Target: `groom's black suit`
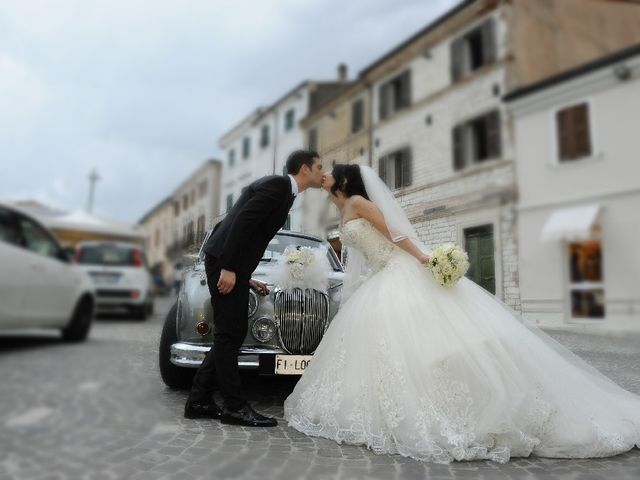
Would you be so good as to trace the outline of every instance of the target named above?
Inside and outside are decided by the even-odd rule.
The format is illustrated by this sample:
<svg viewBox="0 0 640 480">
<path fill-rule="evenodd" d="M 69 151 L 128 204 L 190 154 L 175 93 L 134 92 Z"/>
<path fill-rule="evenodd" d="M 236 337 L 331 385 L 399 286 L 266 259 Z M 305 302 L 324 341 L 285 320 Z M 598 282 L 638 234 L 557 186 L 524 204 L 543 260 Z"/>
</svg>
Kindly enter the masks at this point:
<svg viewBox="0 0 640 480">
<path fill-rule="evenodd" d="M 202 404 L 208 403 L 214 391 L 219 389 L 224 399 L 225 407 L 234 410 L 241 408 L 246 402 L 241 393 L 240 377 L 237 363 L 238 351 L 247 335 L 248 317 L 249 281 L 270 241 L 285 222 L 294 199 L 291 181 L 288 176 L 266 176 L 250 184 L 224 219 L 216 225 L 204 247 L 206 275 L 212 303 L 214 320 L 214 344 L 196 373 L 189 401 Z M 222 268 L 236 273 L 236 284 L 230 293 L 223 295 L 216 288 Z"/>
</svg>

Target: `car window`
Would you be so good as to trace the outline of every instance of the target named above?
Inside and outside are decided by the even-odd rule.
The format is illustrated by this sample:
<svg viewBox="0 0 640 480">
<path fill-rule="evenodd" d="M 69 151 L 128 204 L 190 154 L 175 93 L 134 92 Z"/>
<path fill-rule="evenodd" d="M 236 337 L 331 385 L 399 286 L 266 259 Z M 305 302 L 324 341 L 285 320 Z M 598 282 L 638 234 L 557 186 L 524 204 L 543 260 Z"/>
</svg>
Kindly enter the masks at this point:
<svg viewBox="0 0 640 480">
<path fill-rule="evenodd" d="M 29 219 L 21 216 L 18 220 L 26 248 L 36 253 L 54 258 L 58 258 L 60 249 L 58 245 L 44 229 Z"/>
<path fill-rule="evenodd" d="M 17 246 L 23 246 L 23 240 L 14 215 L 10 210 L 0 207 L 0 240 Z"/>
<path fill-rule="evenodd" d="M 78 255 L 78 263 L 85 264 L 119 266 L 130 266 L 134 264 L 133 248 L 115 245 L 82 245 Z"/>
</svg>

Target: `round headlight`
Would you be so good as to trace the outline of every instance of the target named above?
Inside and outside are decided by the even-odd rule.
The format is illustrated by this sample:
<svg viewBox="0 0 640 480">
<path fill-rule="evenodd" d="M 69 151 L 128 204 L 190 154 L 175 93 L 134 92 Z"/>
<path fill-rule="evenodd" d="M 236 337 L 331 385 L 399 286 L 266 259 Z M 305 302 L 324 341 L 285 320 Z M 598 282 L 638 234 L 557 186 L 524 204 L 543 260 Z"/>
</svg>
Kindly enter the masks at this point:
<svg viewBox="0 0 640 480">
<path fill-rule="evenodd" d="M 276 326 L 272 319 L 265 317 L 260 317 L 254 321 L 251 330 L 253 337 L 257 340 L 261 342 L 268 342 L 275 336 L 276 332 Z"/>
<path fill-rule="evenodd" d="M 248 316 L 249 318 L 253 316 L 256 312 L 258 308 L 259 301 L 256 292 L 251 289 L 250 289 L 249 293 L 248 310 Z"/>
<path fill-rule="evenodd" d="M 196 330 L 201 336 L 205 336 L 209 333 L 210 329 L 209 325 L 205 322 L 199 322 L 196 326 Z"/>
</svg>

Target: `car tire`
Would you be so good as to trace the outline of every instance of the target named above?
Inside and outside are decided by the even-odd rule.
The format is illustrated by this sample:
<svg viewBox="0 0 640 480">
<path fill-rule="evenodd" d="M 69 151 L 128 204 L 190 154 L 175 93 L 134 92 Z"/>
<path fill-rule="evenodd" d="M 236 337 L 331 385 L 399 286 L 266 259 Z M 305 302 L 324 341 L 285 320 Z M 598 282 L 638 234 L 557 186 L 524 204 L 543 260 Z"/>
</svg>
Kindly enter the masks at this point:
<svg viewBox="0 0 640 480">
<path fill-rule="evenodd" d="M 85 340 L 87 338 L 94 316 L 93 301 L 88 297 L 83 297 L 78 303 L 75 308 L 70 321 L 66 327 L 62 329 L 62 339 L 69 342 L 77 342 Z"/>
<path fill-rule="evenodd" d="M 170 351 L 171 345 L 177 342 L 177 303 L 172 307 L 167 315 L 160 338 L 159 353 L 159 367 L 161 376 L 164 383 L 171 389 L 187 389 L 191 387 L 193 378 L 197 369 L 179 367 L 170 362 L 170 357 L 171 353 Z"/>
</svg>

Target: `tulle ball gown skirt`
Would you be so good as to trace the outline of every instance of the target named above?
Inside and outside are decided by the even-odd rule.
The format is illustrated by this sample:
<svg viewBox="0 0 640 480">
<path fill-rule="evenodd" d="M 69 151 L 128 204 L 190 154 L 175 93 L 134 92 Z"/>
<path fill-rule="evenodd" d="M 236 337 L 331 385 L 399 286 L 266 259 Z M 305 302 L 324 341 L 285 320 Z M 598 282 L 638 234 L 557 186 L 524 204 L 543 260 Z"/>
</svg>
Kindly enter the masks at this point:
<svg viewBox="0 0 640 480">
<path fill-rule="evenodd" d="M 503 463 L 512 457 L 535 456 L 567 458 L 603 457 L 622 453 L 640 443 L 640 398 L 616 385 L 535 327 L 528 326 L 491 295 L 465 278 L 449 290 L 438 285 L 426 269 L 404 252 L 399 252 L 378 272 L 369 278 L 344 304 L 331 323 L 311 363 L 285 403 L 285 417 L 290 426 L 306 434 L 350 444 L 365 445 L 380 454 L 398 454 L 425 461 L 448 463 L 455 460 L 488 459 Z"/>
</svg>

